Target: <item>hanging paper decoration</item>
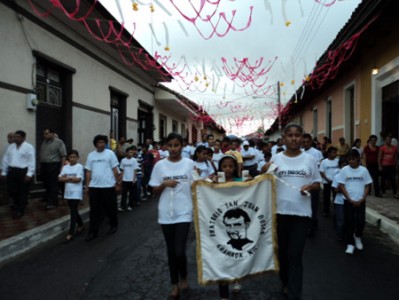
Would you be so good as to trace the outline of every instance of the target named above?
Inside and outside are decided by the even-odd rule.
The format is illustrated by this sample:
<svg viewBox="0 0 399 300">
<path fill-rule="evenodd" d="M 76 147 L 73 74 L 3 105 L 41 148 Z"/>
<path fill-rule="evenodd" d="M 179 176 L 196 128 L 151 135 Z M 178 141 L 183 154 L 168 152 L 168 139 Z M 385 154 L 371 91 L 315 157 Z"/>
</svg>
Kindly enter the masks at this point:
<svg viewBox="0 0 399 300">
<path fill-rule="evenodd" d="M 346 41 L 340 45 L 337 49 L 328 51 L 326 60 L 321 66 L 316 66 L 313 72 L 310 76 L 309 81 L 304 82 L 311 85 L 312 89 L 318 89 L 328 81 L 335 78 L 340 68 L 341 64 L 347 60 L 351 57 L 355 50 L 360 37 L 365 30 L 379 17 L 377 16 L 372 19 L 358 32 L 353 35 Z"/>
<path fill-rule="evenodd" d="M 226 58 L 222 57 L 222 61 L 223 65 L 222 69 L 224 70 L 227 77 L 236 83 L 241 82 L 243 86 L 250 84 L 260 88 L 266 84 L 267 78 L 265 75 L 268 73 L 274 64 L 278 57 L 276 56 L 273 60 L 269 60 L 267 64 L 262 67 L 263 63 L 263 56 L 258 60 L 256 60 L 254 65 L 251 65 L 248 58 L 245 58 L 241 60 L 234 58 L 234 63 L 233 67 L 228 66 Z M 258 82 L 261 78 L 262 82 Z"/>
</svg>

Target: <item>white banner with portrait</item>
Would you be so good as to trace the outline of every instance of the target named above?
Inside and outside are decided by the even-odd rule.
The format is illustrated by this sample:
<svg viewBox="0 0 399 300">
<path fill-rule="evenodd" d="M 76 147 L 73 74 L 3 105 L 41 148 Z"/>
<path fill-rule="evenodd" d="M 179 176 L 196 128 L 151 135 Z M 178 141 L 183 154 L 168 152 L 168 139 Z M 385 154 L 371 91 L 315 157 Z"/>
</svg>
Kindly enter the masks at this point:
<svg viewBox="0 0 399 300">
<path fill-rule="evenodd" d="M 214 183 L 203 181 L 198 181 L 193 184 L 194 216 L 196 232 L 197 250 L 198 280 L 202 285 L 220 282 L 228 282 L 249 276 L 261 274 L 268 271 L 278 270 L 276 226 L 275 180 L 272 175 L 261 175 L 250 181 L 241 182 Z"/>
</svg>

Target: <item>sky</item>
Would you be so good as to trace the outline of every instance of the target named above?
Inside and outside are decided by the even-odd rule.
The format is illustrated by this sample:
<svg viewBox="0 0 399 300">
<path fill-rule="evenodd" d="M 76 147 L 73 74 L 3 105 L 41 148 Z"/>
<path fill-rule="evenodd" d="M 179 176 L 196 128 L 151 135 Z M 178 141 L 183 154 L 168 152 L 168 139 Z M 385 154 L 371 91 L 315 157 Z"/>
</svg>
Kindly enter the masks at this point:
<svg viewBox="0 0 399 300">
<path fill-rule="evenodd" d="M 303 80 L 313 69 L 317 60 L 324 52 L 350 17 L 361 0 L 135 0 L 101 0 L 100 2 L 130 31 L 135 39 L 153 56 L 158 55 L 165 58 L 165 65 L 173 72 L 175 80 L 171 83 L 165 85 L 197 103 L 230 133 L 241 136 L 255 131 L 262 126 L 267 129 L 277 116 L 277 84 L 280 83 L 280 101 L 284 105 L 301 85 Z"/>
</svg>

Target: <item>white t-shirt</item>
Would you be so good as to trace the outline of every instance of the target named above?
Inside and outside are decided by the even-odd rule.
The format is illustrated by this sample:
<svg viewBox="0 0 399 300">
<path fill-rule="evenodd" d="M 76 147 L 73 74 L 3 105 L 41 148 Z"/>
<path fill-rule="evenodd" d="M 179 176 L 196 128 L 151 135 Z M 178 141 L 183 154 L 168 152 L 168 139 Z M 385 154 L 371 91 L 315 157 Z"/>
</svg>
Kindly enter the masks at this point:
<svg viewBox="0 0 399 300">
<path fill-rule="evenodd" d="M 240 152 L 241 153 L 243 158 L 246 156 L 254 156 L 254 158 L 249 160 L 243 160 L 243 166 L 252 166 L 256 164 L 257 162 L 257 154 L 254 148 L 249 147 L 248 150 L 245 150 L 245 148 L 242 148 Z"/>
<path fill-rule="evenodd" d="M 116 167 L 118 167 L 118 161 L 116 156 L 114 152 L 110 150 L 106 149 L 101 152 L 94 151 L 89 154 L 86 163 L 85 169 L 91 171 L 91 180 L 88 187 L 105 188 L 114 187 L 116 182 L 113 170 Z"/>
<path fill-rule="evenodd" d="M 136 159 L 132 157 L 133 158 L 124 158 L 121 160 L 120 167 L 123 171 L 123 176 L 122 181 L 129 182 L 134 182 L 135 180 L 134 171 L 139 168 L 138 164 Z"/>
<path fill-rule="evenodd" d="M 163 224 L 172 224 L 184 222 L 192 222 L 193 218 L 192 213 L 193 208 L 191 190 L 191 184 L 193 180 L 192 174 L 194 167 L 194 162 L 191 160 L 183 157 L 179 162 L 172 162 L 167 159 L 159 161 L 154 167 L 149 184 L 150 186 L 155 187 L 160 186 L 164 180 L 176 180 L 180 183 L 174 188 L 167 187 L 161 192 L 158 208 L 158 223 Z"/>
<path fill-rule="evenodd" d="M 349 166 L 345 166 L 345 167 L 341 169 L 339 178 L 338 182 L 344 185 L 348 193 L 348 194 L 352 201 L 359 201 L 363 197 L 365 186 L 372 183 L 372 179 L 368 171 L 365 167 L 361 166 L 357 167 L 356 169 Z"/>
<path fill-rule="evenodd" d="M 203 179 L 204 179 L 211 175 L 215 173 L 215 171 L 211 163 L 203 161 L 204 162 L 196 162 L 195 160 L 194 165 L 199 171 L 199 176 Z"/>
<path fill-rule="evenodd" d="M 302 186 L 322 181 L 317 165 L 317 163 L 313 157 L 305 153 L 302 153 L 295 157 L 288 157 L 282 152 L 277 154 L 273 157 L 273 161 L 278 166 L 274 174 L 293 188 L 288 186 L 279 180 L 277 180 L 277 213 L 285 215 L 294 215 L 307 217 L 311 217 L 312 213 L 311 206 L 311 197 L 302 195 L 299 190 Z"/>
<path fill-rule="evenodd" d="M 221 159 L 225 156 L 223 152 L 219 151 L 218 153 L 214 153 L 212 159 L 212 160 L 214 163 L 218 171 L 219 169 L 219 163 Z"/>
<path fill-rule="evenodd" d="M 256 159 L 258 164 L 262 162 L 263 160 L 264 162 L 264 155 L 263 151 L 259 150 L 260 149 L 255 149 L 256 155 Z"/>
<path fill-rule="evenodd" d="M 273 156 L 277 154 L 278 154 L 277 151 L 278 148 L 284 148 L 282 149 L 286 150 L 286 145 L 278 146 L 277 144 L 275 145 L 271 148 L 272 157 Z"/>
<path fill-rule="evenodd" d="M 332 185 L 331 183 L 332 188 L 338 188 L 339 184 L 338 179 L 339 181 L 339 177 L 340 169 L 336 169 L 334 172 L 333 180 Z M 334 199 L 334 204 L 344 205 L 344 198 L 342 192 L 337 192 Z"/>
<path fill-rule="evenodd" d="M 190 158 L 192 154 L 191 151 L 192 153 L 192 147 L 190 145 L 186 145 L 188 146 L 183 147 L 182 152 L 182 156 L 186 158 Z"/>
<path fill-rule="evenodd" d="M 339 160 L 338 158 L 331 160 L 327 158 L 325 159 L 323 159 L 320 165 L 320 169 L 319 167 L 320 172 L 323 172 L 328 179 L 332 181 L 334 178 L 335 170 L 339 169 L 338 168 L 338 164 Z M 327 184 L 328 182 L 323 177 L 323 183 Z"/>
<path fill-rule="evenodd" d="M 308 150 L 302 149 L 304 152 L 310 155 L 317 161 L 317 165 L 319 166 L 322 159 L 323 159 L 323 155 L 322 152 L 313 147 L 309 147 L 311 148 L 307 149 Z"/>
<path fill-rule="evenodd" d="M 73 166 L 69 164 L 68 165 L 64 165 L 59 176 L 59 177 L 63 177 L 65 175 L 69 178 L 80 178 L 81 180 L 80 182 L 76 183 L 66 182 L 65 185 L 64 194 L 64 198 L 67 199 L 82 200 L 83 198 L 83 184 L 84 170 L 82 165 L 78 163 L 74 165 Z"/>
<path fill-rule="evenodd" d="M 158 150 L 159 156 L 160 154 L 160 159 L 163 159 L 169 156 L 169 151 L 167 150 L 160 150 L 162 149 Z"/>
</svg>

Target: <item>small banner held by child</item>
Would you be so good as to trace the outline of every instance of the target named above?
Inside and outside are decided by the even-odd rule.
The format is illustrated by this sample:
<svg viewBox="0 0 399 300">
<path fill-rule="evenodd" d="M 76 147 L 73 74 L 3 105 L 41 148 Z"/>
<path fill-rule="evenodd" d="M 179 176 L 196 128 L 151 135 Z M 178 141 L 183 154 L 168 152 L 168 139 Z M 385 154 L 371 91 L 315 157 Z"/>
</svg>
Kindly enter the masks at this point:
<svg viewBox="0 0 399 300">
<path fill-rule="evenodd" d="M 268 271 L 278 270 L 276 221 L 275 220 L 276 205 L 275 198 L 275 178 L 271 175 L 261 175 L 250 181 L 242 182 L 213 183 L 205 181 L 196 181 L 192 187 L 194 206 L 194 216 L 196 233 L 197 251 L 198 280 L 201 285 L 229 282 L 246 277 L 261 274 Z"/>
</svg>

